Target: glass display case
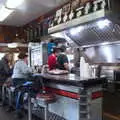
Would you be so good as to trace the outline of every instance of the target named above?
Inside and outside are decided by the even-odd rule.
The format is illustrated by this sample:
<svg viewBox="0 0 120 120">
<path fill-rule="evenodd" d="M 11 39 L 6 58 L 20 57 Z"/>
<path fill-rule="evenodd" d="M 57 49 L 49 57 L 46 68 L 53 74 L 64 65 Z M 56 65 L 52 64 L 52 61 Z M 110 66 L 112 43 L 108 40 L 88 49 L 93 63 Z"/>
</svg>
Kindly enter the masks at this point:
<svg viewBox="0 0 120 120">
<path fill-rule="evenodd" d="M 30 42 L 28 51 L 29 55 L 29 64 L 31 67 L 40 66 L 41 66 L 47 63 L 47 59 L 48 55 L 47 50 L 47 43 L 31 43 Z"/>
<path fill-rule="evenodd" d="M 39 66 L 43 64 L 43 58 L 42 53 L 42 49 L 41 45 L 39 46 L 37 46 L 31 49 L 31 65 L 34 66 Z"/>
</svg>

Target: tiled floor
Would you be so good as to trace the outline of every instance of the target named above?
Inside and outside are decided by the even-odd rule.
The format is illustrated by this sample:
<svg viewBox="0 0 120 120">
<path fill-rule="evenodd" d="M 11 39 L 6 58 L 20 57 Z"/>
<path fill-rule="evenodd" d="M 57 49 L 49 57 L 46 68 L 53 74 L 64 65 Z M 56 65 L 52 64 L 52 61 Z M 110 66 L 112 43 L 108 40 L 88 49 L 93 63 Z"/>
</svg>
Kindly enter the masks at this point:
<svg viewBox="0 0 120 120">
<path fill-rule="evenodd" d="M 104 101 L 103 105 L 104 111 L 104 120 L 120 120 L 120 93 L 115 92 L 117 93 L 110 93 L 106 92 L 104 96 Z"/>
<path fill-rule="evenodd" d="M 15 112 L 11 112 L 11 113 L 6 112 L 6 109 L 2 107 L 0 107 L 0 120 L 17 120 L 15 116 Z M 23 117 L 25 118 L 20 120 L 27 120 L 27 117 Z"/>
<path fill-rule="evenodd" d="M 23 112 L 24 114 L 24 115 L 23 119 L 18 119 L 16 118 L 16 114 L 15 111 L 9 112 L 5 111 L 8 109 L 5 107 L 0 107 L 0 120 L 1 120 L 28 120 L 27 116 L 28 118 L 27 112 Z M 32 116 L 32 120 L 42 120 L 37 118 L 33 116 Z"/>
</svg>

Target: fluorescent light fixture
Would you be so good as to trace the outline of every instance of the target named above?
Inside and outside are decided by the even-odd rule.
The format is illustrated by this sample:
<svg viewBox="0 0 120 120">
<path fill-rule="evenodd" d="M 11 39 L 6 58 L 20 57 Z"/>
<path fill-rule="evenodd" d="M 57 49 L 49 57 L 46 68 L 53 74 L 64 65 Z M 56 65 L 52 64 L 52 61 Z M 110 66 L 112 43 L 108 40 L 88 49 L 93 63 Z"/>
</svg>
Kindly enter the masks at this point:
<svg viewBox="0 0 120 120">
<path fill-rule="evenodd" d="M 76 35 L 84 29 L 84 27 L 82 26 L 78 26 L 80 27 L 70 29 L 70 34 L 74 36 L 75 35 Z"/>
<path fill-rule="evenodd" d="M 13 11 L 14 10 L 11 10 L 4 7 L 6 6 L 2 6 L 2 8 L 0 10 L 0 22 L 4 21 Z"/>
<path fill-rule="evenodd" d="M 8 46 L 8 48 L 17 48 L 18 46 L 18 44 L 16 43 L 9 43 Z"/>
<path fill-rule="evenodd" d="M 21 5 L 24 1 L 25 0 L 7 0 L 6 5 L 6 7 L 13 9 L 16 8 Z"/>
<path fill-rule="evenodd" d="M 98 27 L 101 29 L 105 28 L 105 27 L 110 25 L 111 22 L 107 19 L 103 20 L 101 20 L 97 22 Z"/>
</svg>

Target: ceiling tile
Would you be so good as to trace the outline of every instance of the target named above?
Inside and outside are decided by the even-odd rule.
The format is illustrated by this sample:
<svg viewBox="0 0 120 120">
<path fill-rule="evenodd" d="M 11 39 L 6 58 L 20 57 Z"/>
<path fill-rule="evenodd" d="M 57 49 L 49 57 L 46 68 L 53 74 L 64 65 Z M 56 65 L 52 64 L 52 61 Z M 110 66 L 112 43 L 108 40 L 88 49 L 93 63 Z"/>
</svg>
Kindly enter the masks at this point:
<svg viewBox="0 0 120 120">
<path fill-rule="evenodd" d="M 24 0 L 26 1 L 13 12 L 15 13 L 13 13 L 9 16 L 8 17 L 4 22 L 0 23 L 1 24 L 9 25 L 18 26 L 24 25 L 35 19 L 44 14 L 55 8 L 60 5 L 65 3 L 66 2 L 70 0 Z M 6 1 L 4 0 L 0 0 L 0 4 L 2 4 Z"/>
</svg>

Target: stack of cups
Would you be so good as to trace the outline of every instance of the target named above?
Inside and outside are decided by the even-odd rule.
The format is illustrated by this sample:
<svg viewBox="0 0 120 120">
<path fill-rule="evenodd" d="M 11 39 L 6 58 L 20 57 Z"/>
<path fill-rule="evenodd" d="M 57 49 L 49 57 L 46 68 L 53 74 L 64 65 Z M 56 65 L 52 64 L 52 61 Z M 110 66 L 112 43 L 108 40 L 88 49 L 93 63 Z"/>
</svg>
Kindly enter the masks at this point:
<svg viewBox="0 0 120 120">
<path fill-rule="evenodd" d="M 81 57 L 80 62 L 80 77 L 87 78 L 89 78 L 91 76 L 90 73 L 90 68 L 88 63 L 86 63 L 84 57 Z"/>
</svg>

